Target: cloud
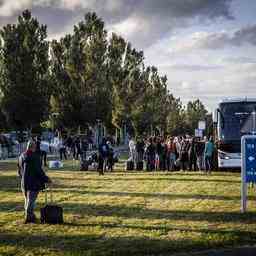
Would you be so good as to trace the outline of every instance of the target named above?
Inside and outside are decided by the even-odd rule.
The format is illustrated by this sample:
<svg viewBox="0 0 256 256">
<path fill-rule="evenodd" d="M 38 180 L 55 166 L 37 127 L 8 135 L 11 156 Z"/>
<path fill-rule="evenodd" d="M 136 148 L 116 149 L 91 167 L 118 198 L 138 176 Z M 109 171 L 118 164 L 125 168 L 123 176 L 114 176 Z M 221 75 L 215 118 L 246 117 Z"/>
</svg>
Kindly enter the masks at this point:
<svg viewBox="0 0 256 256">
<path fill-rule="evenodd" d="M 245 57 L 241 56 L 243 57 L 229 57 L 223 58 L 222 57 L 221 62 L 226 62 L 236 64 L 256 64 L 256 58 L 249 57 Z"/>
<path fill-rule="evenodd" d="M 256 46 L 256 25 L 249 25 L 231 33 L 225 31 L 208 33 L 210 32 L 196 32 L 181 41 L 174 42 L 173 52 L 178 52 L 198 50 L 212 50 L 221 49 L 232 46 L 237 47 L 248 44 L 249 45 Z"/>
<path fill-rule="evenodd" d="M 1 1 L 0 2 L 0 17 L 9 17 L 18 12 L 26 8 L 31 8 L 32 4 L 32 0 L 3 0 Z"/>
<path fill-rule="evenodd" d="M 191 19 L 199 23 L 220 18 L 231 19 L 232 15 L 230 9 L 231 0 L 167 0 L 75 0 L 0 0 L 0 11 L 6 19 L 15 16 L 26 8 L 36 10 L 35 14 L 40 12 L 41 17 L 45 16 L 49 17 L 48 26 L 52 33 L 60 34 L 61 30 L 65 31 L 74 25 L 73 22 L 82 19 L 83 14 L 89 11 L 95 11 L 99 16 L 103 18 L 110 30 L 118 32 L 124 36 L 138 47 L 144 48 L 154 43 L 175 29 L 191 25 Z M 0 19 L 1 24 L 4 24 L 4 19 Z M 51 29 L 52 25 L 55 28 Z"/>
<path fill-rule="evenodd" d="M 173 65 L 165 66 L 161 66 L 161 68 L 163 67 L 171 70 L 175 70 L 180 71 L 178 70 L 191 72 L 194 71 L 199 71 L 216 70 L 221 69 L 224 67 L 220 65 L 193 65 L 175 64 Z"/>
</svg>

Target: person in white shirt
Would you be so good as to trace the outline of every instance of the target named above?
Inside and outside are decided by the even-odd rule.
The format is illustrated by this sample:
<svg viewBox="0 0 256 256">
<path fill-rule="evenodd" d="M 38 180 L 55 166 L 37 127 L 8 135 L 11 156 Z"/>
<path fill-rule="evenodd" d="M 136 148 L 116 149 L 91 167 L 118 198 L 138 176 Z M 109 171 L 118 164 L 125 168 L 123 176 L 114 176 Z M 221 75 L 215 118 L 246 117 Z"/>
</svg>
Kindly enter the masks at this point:
<svg viewBox="0 0 256 256">
<path fill-rule="evenodd" d="M 133 162 L 135 162 L 136 158 L 136 146 L 135 142 L 133 138 L 131 138 L 129 142 L 130 157 Z"/>
</svg>

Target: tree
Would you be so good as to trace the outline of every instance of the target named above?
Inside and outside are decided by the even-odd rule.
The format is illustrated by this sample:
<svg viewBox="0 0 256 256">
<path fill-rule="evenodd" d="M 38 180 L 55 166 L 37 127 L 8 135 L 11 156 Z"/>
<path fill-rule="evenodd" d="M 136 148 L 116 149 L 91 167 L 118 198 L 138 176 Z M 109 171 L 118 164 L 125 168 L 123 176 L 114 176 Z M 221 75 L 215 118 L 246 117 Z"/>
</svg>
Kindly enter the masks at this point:
<svg viewBox="0 0 256 256">
<path fill-rule="evenodd" d="M 171 94 L 168 95 L 167 105 L 167 109 L 168 113 L 167 118 L 167 133 L 171 135 L 181 135 L 186 133 L 187 129 L 185 117 L 186 117 L 186 114 L 181 101 L 179 98 L 176 98 Z"/>
<path fill-rule="evenodd" d="M 54 85 L 54 96 L 58 112 L 60 113 L 59 118 L 63 125 L 73 128 L 79 126 L 85 126 L 88 124 L 96 124 L 98 118 L 105 123 L 111 123 L 111 98 L 112 90 L 107 75 L 107 63 L 106 59 L 107 49 L 107 34 L 104 28 L 104 22 L 94 13 L 88 13 L 83 20 L 76 25 L 72 35 L 67 35 L 58 42 L 54 40 L 51 45 L 52 49 L 51 53 L 52 57 L 52 70 Z"/>
<path fill-rule="evenodd" d="M 190 134 L 194 134 L 194 130 L 198 128 L 198 122 L 201 120 L 206 121 L 207 109 L 206 111 L 205 107 L 202 102 L 198 99 L 194 101 L 190 101 L 187 103 L 186 114 L 186 121 L 189 128 L 189 130 Z"/>
<path fill-rule="evenodd" d="M 17 24 L 8 24 L 0 30 L 0 35 L 2 40 L 1 51 L 1 77 L 0 88 L 3 95 L 2 100 L 2 108 L 9 124 L 16 129 L 30 129 L 38 125 L 47 118 L 50 94 L 49 77 L 48 66 L 49 68 L 48 49 L 48 42 L 46 41 L 47 33 L 47 27 L 44 25 L 40 25 L 36 18 L 32 17 L 30 12 L 26 9 L 18 19 Z"/>
</svg>

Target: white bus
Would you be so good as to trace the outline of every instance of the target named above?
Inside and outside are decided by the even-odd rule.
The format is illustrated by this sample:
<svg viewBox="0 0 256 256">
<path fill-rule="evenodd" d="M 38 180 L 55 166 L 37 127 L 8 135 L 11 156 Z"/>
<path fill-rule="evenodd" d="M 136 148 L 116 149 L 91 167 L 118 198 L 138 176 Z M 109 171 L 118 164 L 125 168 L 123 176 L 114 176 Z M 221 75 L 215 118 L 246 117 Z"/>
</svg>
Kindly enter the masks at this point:
<svg viewBox="0 0 256 256">
<path fill-rule="evenodd" d="M 217 110 L 216 108 L 213 118 L 214 126 L 215 140 L 217 140 L 217 153 L 218 169 L 227 169 L 229 168 L 238 169 L 241 167 L 241 137 L 246 134 L 256 134 L 256 98 L 241 98 L 239 99 L 225 99 L 219 102 Z"/>
</svg>

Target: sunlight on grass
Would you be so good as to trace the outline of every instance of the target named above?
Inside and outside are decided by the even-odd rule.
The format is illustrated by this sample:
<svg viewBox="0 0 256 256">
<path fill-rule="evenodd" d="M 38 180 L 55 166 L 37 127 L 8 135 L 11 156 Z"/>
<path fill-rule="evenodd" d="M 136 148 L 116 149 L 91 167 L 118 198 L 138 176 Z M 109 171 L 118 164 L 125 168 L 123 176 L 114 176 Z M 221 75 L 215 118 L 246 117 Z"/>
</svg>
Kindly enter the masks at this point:
<svg viewBox="0 0 256 256">
<path fill-rule="evenodd" d="M 22 224 L 23 216 L 23 199 L 19 189 L 19 181 L 16 175 L 15 163 L 0 163 L 0 255 L 141 255 L 145 254 L 156 255 L 169 255 L 175 252 L 199 251 L 205 249 L 247 244 L 252 244 L 256 242 L 256 207 L 254 190 L 250 189 L 248 206 L 249 212 L 245 214 L 240 214 L 240 173 L 214 173 L 209 176 L 198 173 L 170 173 L 124 172 L 122 162 L 114 173 L 108 173 L 101 178 L 96 172 L 80 172 L 70 160 L 61 171 L 48 170 L 48 174 L 54 181 L 54 201 L 63 207 L 64 211 L 65 224 L 53 226 L 37 224 L 26 225 Z M 44 194 L 41 193 L 38 201 L 36 213 L 39 217 L 39 209 L 44 205 Z"/>
</svg>

